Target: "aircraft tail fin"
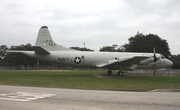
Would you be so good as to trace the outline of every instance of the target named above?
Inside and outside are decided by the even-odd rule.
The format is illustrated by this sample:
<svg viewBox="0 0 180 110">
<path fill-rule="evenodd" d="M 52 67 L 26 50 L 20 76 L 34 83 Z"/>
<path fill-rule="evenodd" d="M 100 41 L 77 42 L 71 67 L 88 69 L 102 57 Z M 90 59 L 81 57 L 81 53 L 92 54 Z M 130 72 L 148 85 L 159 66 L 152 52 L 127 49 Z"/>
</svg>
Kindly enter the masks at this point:
<svg viewBox="0 0 180 110">
<path fill-rule="evenodd" d="M 49 31 L 47 26 L 42 26 L 39 31 L 37 38 L 36 43 L 34 47 L 36 54 L 37 52 L 40 48 L 37 47 L 40 47 L 47 51 L 74 51 L 74 49 L 66 48 L 55 43 L 52 38 Z"/>
</svg>

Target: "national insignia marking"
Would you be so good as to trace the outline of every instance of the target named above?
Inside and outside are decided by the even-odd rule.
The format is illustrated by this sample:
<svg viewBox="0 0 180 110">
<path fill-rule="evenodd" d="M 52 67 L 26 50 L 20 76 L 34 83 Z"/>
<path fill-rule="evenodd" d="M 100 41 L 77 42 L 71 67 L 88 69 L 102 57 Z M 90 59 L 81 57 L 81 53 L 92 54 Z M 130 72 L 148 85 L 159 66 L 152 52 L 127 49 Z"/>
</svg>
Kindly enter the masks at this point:
<svg viewBox="0 0 180 110">
<path fill-rule="evenodd" d="M 79 64 L 81 63 L 81 58 L 79 57 L 75 57 L 74 59 L 74 63 Z"/>
</svg>

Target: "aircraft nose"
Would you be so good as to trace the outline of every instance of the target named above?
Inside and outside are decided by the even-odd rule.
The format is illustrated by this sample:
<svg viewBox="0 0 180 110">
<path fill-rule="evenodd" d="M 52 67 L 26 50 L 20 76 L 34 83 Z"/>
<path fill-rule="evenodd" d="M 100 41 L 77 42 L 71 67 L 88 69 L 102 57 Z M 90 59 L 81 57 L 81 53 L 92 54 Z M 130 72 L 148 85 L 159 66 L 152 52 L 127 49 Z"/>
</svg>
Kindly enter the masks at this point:
<svg viewBox="0 0 180 110">
<path fill-rule="evenodd" d="M 169 66 L 167 67 L 172 67 L 173 63 L 172 61 L 168 60 L 167 65 Z"/>
</svg>

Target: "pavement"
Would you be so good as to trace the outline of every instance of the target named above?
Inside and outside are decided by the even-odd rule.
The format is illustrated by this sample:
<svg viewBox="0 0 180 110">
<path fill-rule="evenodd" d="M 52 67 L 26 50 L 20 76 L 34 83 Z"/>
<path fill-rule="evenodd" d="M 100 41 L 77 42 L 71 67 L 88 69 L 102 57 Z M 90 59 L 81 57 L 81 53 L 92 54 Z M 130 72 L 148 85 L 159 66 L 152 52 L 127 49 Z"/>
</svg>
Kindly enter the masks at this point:
<svg viewBox="0 0 180 110">
<path fill-rule="evenodd" d="M 180 110 L 180 92 L 178 91 L 166 91 L 164 90 L 159 92 L 155 91 L 143 92 L 138 92 L 116 91 L 112 91 L 90 90 L 85 90 L 69 89 L 47 88 L 30 87 L 12 86 L 8 86 L 0 85 L 0 110 L 153 110 Z"/>
</svg>

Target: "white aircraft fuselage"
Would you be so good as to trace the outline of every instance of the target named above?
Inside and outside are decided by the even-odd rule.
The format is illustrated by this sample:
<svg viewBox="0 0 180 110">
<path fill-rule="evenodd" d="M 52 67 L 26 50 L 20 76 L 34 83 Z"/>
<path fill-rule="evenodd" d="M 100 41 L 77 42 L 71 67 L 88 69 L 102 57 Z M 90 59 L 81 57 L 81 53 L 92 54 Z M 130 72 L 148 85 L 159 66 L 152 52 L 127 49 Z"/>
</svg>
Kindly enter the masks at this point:
<svg viewBox="0 0 180 110">
<path fill-rule="evenodd" d="M 166 59 L 163 55 L 156 53 L 145 53 L 125 52 L 95 52 L 79 51 L 61 46 L 55 43 L 52 38 L 50 34 L 47 26 L 42 26 L 39 31 L 35 46 L 34 47 L 34 51 L 26 51 L 8 50 L 5 52 L 11 52 L 22 53 L 28 56 L 38 59 L 56 63 L 73 67 L 84 68 L 108 68 L 109 70 L 108 72 L 109 76 L 112 72 L 111 70 L 126 70 L 145 69 L 152 69 L 155 71 L 154 74 L 156 74 L 156 68 L 157 69 L 168 68 L 172 66 L 173 64 L 170 60 Z M 124 72 L 120 71 L 118 71 L 118 75 L 122 76 Z"/>
<path fill-rule="evenodd" d="M 122 59 L 127 57 L 130 56 L 141 56 L 150 57 L 135 63 L 137 64 L 130 64 L 128 63 L 129 66 L 125 65 L 124 63 L 117 65 L 112 65 L 114 66 L 109 65 L 104 67 L 107 68 L 114 70 L 120 70 L 118 69 L 125 70 L 144 69 L 153 69 L 155 65 L 153 57 L 153 53 L 140 53 L 122 52 L 94 52 L 76 51 L 50 51 L 51 54 L 45 55 L 36 54 L 35 52 L 31 51 L 23 51 L 21 52 L 25 54 L 28 56 L 38 59 L 56 63 L 73 67 L 84 68 L 95 68 L 100 67 L 107 64 L 107 65 L 118 61 L 122 58 Z M 156 64 L 156 69 L 167 68 L 171 67 L 172 66 L 172 62 L 169 60 L 165 58 L 162 58 L 160 54 L 156 54 L 158 58 L 158 60 Z"/>
</svg>

